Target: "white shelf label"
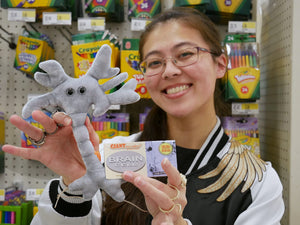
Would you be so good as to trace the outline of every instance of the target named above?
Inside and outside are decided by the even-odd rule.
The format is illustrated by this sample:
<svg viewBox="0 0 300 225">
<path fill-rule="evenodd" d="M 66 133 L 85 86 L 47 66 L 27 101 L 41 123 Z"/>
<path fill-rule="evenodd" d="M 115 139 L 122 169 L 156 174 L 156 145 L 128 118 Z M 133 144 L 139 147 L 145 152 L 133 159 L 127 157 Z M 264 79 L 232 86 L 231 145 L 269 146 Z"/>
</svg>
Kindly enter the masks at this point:
<svg viewBox="0 0 300 225">
<path fill-rule="evenodd" d="M 28 201 L 32 201 L 39 200 L 40 197 L 43 191 L 43 189 L 27 189 L 26 192 L 26 200 Z"/>
<path fill-rule="evenodd" d="M 258 114 L 259 112 L 259 108 L 258 103 L 232 103 L 232 115 L 249 115 Z"/>
<path fill-rule="evenodd" d="M 92 30 L 100 30 L 104 31 L 105 29 L 105 18 L 103 17 L 97 17 L 93 18 L 78 18 L 78 29 L 79 31 Z"/>
<path fill-rule="evenodd" d="M 256 33 L 256 22 L 249 22 L 233 21 L 229 21 L 228 26 L 228 32 L 231 33 Z"/>
<path fill-rule="evenodd" d="M 72 19 L 71 12 L 43 12 L 43 25 L 71 25 L 72 21 Z"/>
<path fill-rule="evenodd" d="M 36 20 L 36 10 L 34 9 L 23 9 L 9 8 L 8 11 L 8 21 L 16 21 L 31 22 L 35 22 Z"/>
<path fill-rule="evenodd" d="M 152 21 L 148 20 L 135 18 L 132 18 L 131 21 L 131 31 L 141 31 L 145 30 L 146 25 Z"/>
<path fill-rule="evenodd" d="M 5 201 L 5 190 L 4 189 L 0 189 L 0 201 Z"/>
</svg>

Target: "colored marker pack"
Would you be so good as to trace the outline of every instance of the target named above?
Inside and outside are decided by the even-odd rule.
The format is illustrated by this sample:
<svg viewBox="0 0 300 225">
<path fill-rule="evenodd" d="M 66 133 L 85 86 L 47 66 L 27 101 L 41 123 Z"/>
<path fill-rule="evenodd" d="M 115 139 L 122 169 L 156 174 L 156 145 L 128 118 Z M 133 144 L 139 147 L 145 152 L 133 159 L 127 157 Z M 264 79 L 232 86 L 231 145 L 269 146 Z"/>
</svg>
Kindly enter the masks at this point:
<svg viewBox="0 0 300 225">
<path fill-rule="evenodd" d="M 228 56 L 228 69 L 226 74 L 223 79 L 223 83 L 225 87 L 225 101 L 238 100 L 256 100 L 260 98 L 260 75 L 259 62 L 258 45 L 256 42 L 256 36 L 252 34 L 237 34 L 233 35 L 227 35 L 224 42 Z"/>
<path fill-rule="evenodd" d="M 98 135 L 100 139 L 100 142 L 104 139 L 112 138 L 116 136 L 128 136 L 130 132 L 130 127 L 129 114 L 127 113 L 106 113 L 98 117 L 93 117 L 92 122 L 94 129 Z"/>
<path fill-rule="evenodd" d="M 237 117 L 222 117 L 221 119 L 222 125 L 226 134 L 230 137 L 238 141 L 242 144 L 247 147 L 247 149 L 259 157 L 260 157 L 260 148 L 259 137 L 258 122 L 257 118 L 253 117 L 241 117 L 235 116 Z"/>
<path fill-rule="evenodd" d="M 117 143 L 104 143 L 104 153 L 105 163 L 106 179 L 121 179 L 123 171 L 134 171 L 149 177 L 156 177 L 167 176 L 161 166 L 161 163 L 164 158 L 168 158 L 172 165 L 177 168 L 176 147 L 174 140 L 168 140 L 164 141 L 153 141 L 139 142 Z"/>
</svg>

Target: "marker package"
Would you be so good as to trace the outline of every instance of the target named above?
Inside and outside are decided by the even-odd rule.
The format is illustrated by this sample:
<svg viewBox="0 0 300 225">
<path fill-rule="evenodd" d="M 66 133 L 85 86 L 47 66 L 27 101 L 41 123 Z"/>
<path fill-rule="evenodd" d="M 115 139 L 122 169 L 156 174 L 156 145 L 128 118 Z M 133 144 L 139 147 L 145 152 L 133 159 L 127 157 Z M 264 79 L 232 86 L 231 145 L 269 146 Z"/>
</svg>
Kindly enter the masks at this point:
<svg viewBox="0 0 300 225">
<path fill-rule="evenodd" d="M 223 83 L 225 88 L 225 101 L 238 100 L 252 100 L 254 101 L 260 98 L 260 75 L 259 62 L 258 45 L 256 42 L 256 36 L 252 34 L 235 34 L 233 35 L 227 35 L 224 42 L 228 57 L 228 69 L 226 74 L 223 79 Z"/>
</svg>

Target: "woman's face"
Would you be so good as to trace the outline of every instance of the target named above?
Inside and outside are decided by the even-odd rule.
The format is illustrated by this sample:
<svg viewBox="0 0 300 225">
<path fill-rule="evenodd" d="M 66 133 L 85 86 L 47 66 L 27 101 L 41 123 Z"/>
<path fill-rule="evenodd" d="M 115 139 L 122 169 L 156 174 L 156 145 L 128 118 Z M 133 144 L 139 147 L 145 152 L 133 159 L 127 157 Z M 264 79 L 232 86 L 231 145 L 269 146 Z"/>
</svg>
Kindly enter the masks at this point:
<svg viewBox="0 0 300 225">
<path fill-rule="evenodd" d="M 166 61 L 165 71 L 157 75 L 149 77 L 145 77 L 145 84 L 154 102 L 164 110 L 170 116 L 183 118 L 182 117 L 192 116 L 196 113 L 214 113 L 214 92 L 216 79 L 220 78 L 225 74 L 226 62 L 225 56 L 218 57 L 215 62 L 210 53 L 206 53 L 200 52 L 198 62 L 188 66 L 182 67 L 178 67 L 173 64 L 171 60 Z M 147 37 L 143 50 L 144 59 L 155 57 L 164 57 L 168 58 L 173 56 L 178 50 L 197 46 L 210 50 L 208 46 L 203 39 L 198 30 L 186 26 L 175 21 L 170 21 L 163 24 L 159 24 Z"/>
</svg>

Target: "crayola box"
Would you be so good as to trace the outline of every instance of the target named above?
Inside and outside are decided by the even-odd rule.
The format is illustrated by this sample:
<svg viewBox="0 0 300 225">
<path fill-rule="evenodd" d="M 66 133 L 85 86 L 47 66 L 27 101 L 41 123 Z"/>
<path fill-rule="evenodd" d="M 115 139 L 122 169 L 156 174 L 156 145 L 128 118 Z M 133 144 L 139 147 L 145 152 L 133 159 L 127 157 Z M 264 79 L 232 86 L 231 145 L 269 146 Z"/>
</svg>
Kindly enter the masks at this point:
<svg viewBox="0 0 300 225">
<path fill-rule="evenodd" d="M 200 5 L 205 6 L 207 6 L 205 5 L 210 3 L 210 0 L 174 0 L 174 5 L 175 7 L 186 6 L 197 6 L 195 5 L 199 6 Z"/>
<path fill-rule="evenodd" d="M 249 20 L 251 17 L 251 1 L 249 0 L 210 0 L 210 4 L 207 4 L 205 8 L 205 14 L 209 17 L 217 24 L 222 24 L 226 25 L 230 20 L 244 20 L 242 21 Z"/>
<path fill-rule="evenodd" d="M 163 141 L 153 141 L 139 142 L 117 143 L 103 143 L 106 177 L 108 179 L 121 179 L 123 171 L 132 171 L 140 173 L 149 177 L 154 177 L 167 176 L 161 166 L 161 163 L 164 158 L 168 158 L 172 165 L 177 168 L 176 147 L 174 140 L 167 140 Z"/>
<path fill-rule="evenodd" d="M 1 3 L 1 7 L 6 8 L 12 7 L 21 8 L 38 8 L 45 7 L 62 8 L 67 8 L 67 4 L 66 0 L 45 0 L 35 1 L 17 0 L 2 0 Z"/>
<path fill-rule="evenodd" d="M 16 55 L 14 63 L 14 67 L 18 70 L 22 71 L 29 75 L 33 76 L 36 71 L 37 71 L 39 67 L 38 66 L 40 62 L 45 60 L 46 58 L 47 49 L 49 49 L 47 42 L 37 39 L 23 36 L 19 36 L 16 51 Z"/>
<path fill-rule="evenodd" d="M 130 20 L 133 18 L 137 18 L 150 19 L 157 14 L 159 14 L 161 11 L 161 1 L 159 0 L 129 0 L 128 5 L 128 19 Z"/>
<path fill-rule="evenodd" d="M 139 47 L 139 39 L 123 39 L 122 45 L 121 56 L 121 72 L 127 72 L 128 74 L 128 79 L 129 79 L 133 78 L 137 80 L 137 86 L 135 91 L 139 94 L 141 98 L 150 98 L 150 96 L 144 83 L 144 78 L 142 73 L 139 69 L 140 58 L 139 55 L 138 51 Z"/>
<path fill-rule="evenodd" d="M 91 66 L 98 51 L 101 47 L 102 45 L 106 44 L 110 44 L 110 40 L 105 40 L 103 41 L 99 41 L 88 43 L 76 45 L 72 45 L 71 47 L 73 59 L 74 69 L 74 77 L 77 78 L 84 75 L 88 70 Z M 113 65 L 114 60 L 112 58 L 111 63 L 111 67 L 115 67 L 115 65 Z"/>
</svg>

